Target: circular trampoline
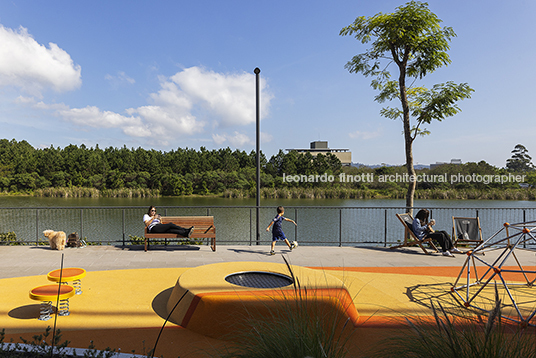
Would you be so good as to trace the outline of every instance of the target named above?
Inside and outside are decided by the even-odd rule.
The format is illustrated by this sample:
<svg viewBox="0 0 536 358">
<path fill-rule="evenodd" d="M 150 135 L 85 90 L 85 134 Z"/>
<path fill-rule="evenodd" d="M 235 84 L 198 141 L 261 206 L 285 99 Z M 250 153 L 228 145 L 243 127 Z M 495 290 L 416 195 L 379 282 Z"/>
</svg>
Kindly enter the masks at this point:
<svg viewBox="0 0 536 358">
<path fill-rule="evenodd" d="M 234 273 L 225 277 L 225 281 L 238 286 L 254 288 L 272 288 L 285 287 L 294 283 L 291 277 L 281 274 L 270 272 L 240 272 L 238 273 Z"/>
</svg>

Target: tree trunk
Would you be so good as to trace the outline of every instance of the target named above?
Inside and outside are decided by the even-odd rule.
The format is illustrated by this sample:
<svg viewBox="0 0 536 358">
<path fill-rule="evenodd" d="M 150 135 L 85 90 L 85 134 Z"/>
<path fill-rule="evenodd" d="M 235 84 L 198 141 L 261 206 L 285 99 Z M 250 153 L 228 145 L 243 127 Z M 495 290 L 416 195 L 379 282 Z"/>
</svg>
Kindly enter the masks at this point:
<svg viewBox="0 0 536 358">
<path fill-rule="evenodd" d="M 406 212 L 412 214 L 413 209 L 414 195 L 416 186 L 414 165 L 413 164 L 412 144 L 413 140 L 411 131 L 410 122 L 409 103 L 408 105 L 405 83 L 405 64 L 399 64 L 400 71 L 399 82 L 400 98 L 403 111 L 403 123 L 405 143 L 406 166 L 409 178 L 408 179 L 408 187 L 406 197 Z"/>
<path fill-rule="evenodd" d="M 406 131 L 406 127 L 410 128 L 408 118 L 407 124 L 404 120 L 405 143 L 406 159 L 406 166 L 409 178 L 408 187 L 406 197 L 406 212 L 412 214 L 412 210 L 414 202 L 414 197 L 416 186 L 416 180 L 415 182 L 416 175 L 413 163 L 412 146 L 413 138 L 412 140 L 410 129 Z"/>
</svg>

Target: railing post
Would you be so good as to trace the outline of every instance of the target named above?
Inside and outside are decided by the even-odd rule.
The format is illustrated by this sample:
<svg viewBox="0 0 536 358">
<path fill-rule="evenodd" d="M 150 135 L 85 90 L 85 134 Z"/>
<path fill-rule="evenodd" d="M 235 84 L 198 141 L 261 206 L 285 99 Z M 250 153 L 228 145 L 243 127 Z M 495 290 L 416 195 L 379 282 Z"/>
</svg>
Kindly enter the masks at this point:
<svg viewBox="0 0 536 358">
<path fill-rule="evenodd" d="M 39 243 L 39 209 L 36 209 L 36 247 Z"/>
<path fill-rule="evenodd" d="M 207 212 L 206 216 L 210 216 L 210 209 L 211 208 L 207 207 Z M 210 239 L 208 238 L 206 239 L 207 245 L 210 245 Z"/>
<path fill-rule="evenodd" d="M 256 221 L 255 226 L 256 224 L 256 230 L 255 237 L 256 245 L 260 245 L 261 236 L 260 221 L 260 215 L 261 217 L 260 211 L 261 207 L 257 205 L 255 213 Z"/>
<path fill-rule="evenodd" d="M 295 218 L 295 222 L 298 223 L 298 212 L 296 207 L 294 210 L 295 214 L 294 216 Z M 298 235 L 297 230 L 298 232 L 298 227 L 296 224 L 295 229 L 295 240 L 298 241 Z"/>
<path fill-rule="evenodd" d="M 339 247 L 343 246 L 342 245 L 342 209 L 339 209 Z"/>
<path fill-rule="evenodd" d="M 125 214 L 125 209 L 122 209 L 122 242 L 122 247 L 125 247 Z"/>
<path fill-rule="evenodd" d="M 524 208 L 523 210 L 523 221 L 525 224 L 526 220 L 526 212 Z M 523 243 L 523 247 L 526 248 L 526 239 Z"/>
<path fill-rule="evenodd" d="M 249 231 L 250 237 L 249 244 L 251 247 L 252 243 L 252 210 L 250 207 L 249 211 L 250 215 L 250 226 Z"/>
<path fill-rule="evenodd" d="M 388 246 L 387 245 L 387 209 L 385 209 L 384 212 L 384 247 Z"/>
<path fill-rule="evenodd" d="M 80 212 L 80 226 L 81 224 L 80 230 L 80 234 L 79 238 L 82 239 L 83 239 L 84 235 L 83 237 L 83 209 L 81 209 Z"/>
</svg>

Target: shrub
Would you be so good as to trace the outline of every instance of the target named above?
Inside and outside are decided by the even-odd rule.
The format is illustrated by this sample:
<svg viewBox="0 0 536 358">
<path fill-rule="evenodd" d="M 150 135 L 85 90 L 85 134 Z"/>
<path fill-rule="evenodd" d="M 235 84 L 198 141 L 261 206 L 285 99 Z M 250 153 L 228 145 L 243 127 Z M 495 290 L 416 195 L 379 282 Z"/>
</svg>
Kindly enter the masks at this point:
<svg viewBox="0 0 536 358">
<path fill-rule="evenodd" d="M 322 309 L 313 304 L 314 298 L 308 296 L 308 287 L 302 287 L 295 277 L 287 260 L 283 257 L 294 282 L 294 295 L 283 295 L 284 299 L 278 302 L 279 309 L 271 310 L 265 317 L 250 318 L 241 331 L 233 336 L 233 341 L 237 342 L 235 346 L 227 347 L 227 352 L 220 355 L 225 358 L 270 358 L 274 357 L 285 358 L 308 357 L 342 358 L 347 356 L 347 345 L 352 332 L 350 319 L 343 315 L 338 311 Z"/>
<path fill-rule="evenodd" d="M 504 325 L 501 321 L 501 301 L 498 294 L 497 288 L 495 288 L 495 304 L 488 316 L 486 321 L 476 321 L 461 314 L 462 322 L 457 322 L 455 318 L 449 315 L 440 304 L 436 305 L 432 304 L 433 314 L 435 325 L 425 321 L 413 322 L 406 318 L 412 332 L 388 340 L 378 347 L 382 347 L 371 356 L 384 358 L 395 357 L 428 358 L 428 357 L 447 358 L 461 357 L 466 358 L 536 358 L 536 339 L 534 339 L 534 332 L 528 332 L 535 327 L 527 328 L 521 326 L 514 328 Z"/>
<path fill-rule="evenodd" d="M 9 232 L 5 233 L 0 233 L 0 245 L 19 245 L 19 243 L 17 243 L 17 238 L 15 232 Z"/>
</svg>

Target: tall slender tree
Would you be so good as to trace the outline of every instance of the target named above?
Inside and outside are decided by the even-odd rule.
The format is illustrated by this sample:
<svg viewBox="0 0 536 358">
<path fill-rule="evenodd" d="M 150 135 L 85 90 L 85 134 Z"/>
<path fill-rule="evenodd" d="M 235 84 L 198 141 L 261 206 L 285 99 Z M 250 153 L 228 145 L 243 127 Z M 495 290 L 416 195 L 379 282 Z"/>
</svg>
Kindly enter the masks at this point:
<svg viewBox="0 0 536 358">
<path fill-rule="evenodd" d="M 409 178 L 415 178 L 412 148 L 413 142 L 418 135 L 430 134 L 422 125 L 431 123 L 434 119 L 440 121 L 459 112 L 458 101 L 468 98 L 473 90 L 466 83 L 458 84 L 451 82 L 436 85 L 431 89 L 413 86 L 417 79 L 421 79 L 441 67 L 448 65 L 451 61 L 447 53 L 451 38 L 456 36 L 452 28 L 440 26 L 441 20 L 429 10 L 427 3 L 412 1 L 397 8 L 395 12 L 387 14 L 379 13 L 371 17 L 360 16 L 351 24 L 340 31 L 341 36 L 351 35 L 364 44 L 372 42 L 370 48 L 363 53 L 356 55 L 344 66 L 352 73 L 360 73 L 367 77 L 374 77 L 370 85 L 380 93 L 374 98 L 378 103 L 399 99 L 401 107 L 394 108 L 386 107 L 381 110 L 381 115 L 393 119 L 401 119 L 403 124 L 406 166 Z M 406 211 L 411 212 L 416 185 L 415 181 L 409 181 L 406 198 Z M 389 68 L 394 63 L 398 72 L 397 79 L 392 80 Z"/>
<path fill-rule="evenodd" d="M 522 144 L 517 144 L 512 151 L 512 157 L 506 161 L 506 165 L 507 169 L 511 171 L 518 171 L 522 172 L 533 171 L 535 168 L 531 160 L 532 159 L 530 155 L 528 155 L 528 151 L 525 146 L 521 145 Z"/>
</svg>

